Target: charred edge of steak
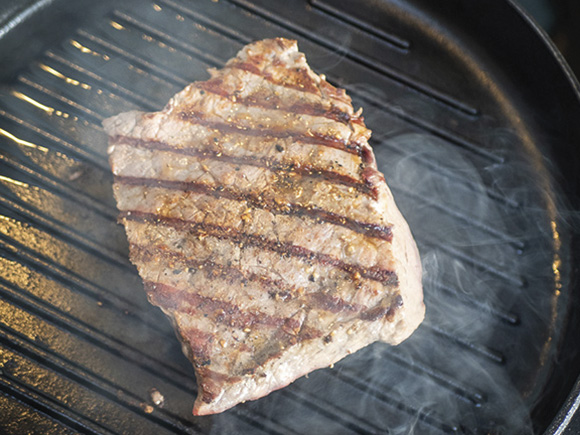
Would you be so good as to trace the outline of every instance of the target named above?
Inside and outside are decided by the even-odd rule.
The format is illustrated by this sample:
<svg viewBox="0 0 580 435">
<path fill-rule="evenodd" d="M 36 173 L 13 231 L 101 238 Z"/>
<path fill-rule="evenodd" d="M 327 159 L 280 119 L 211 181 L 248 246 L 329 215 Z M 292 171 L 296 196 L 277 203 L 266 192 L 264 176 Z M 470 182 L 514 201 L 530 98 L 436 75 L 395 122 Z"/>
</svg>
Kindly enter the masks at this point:
<svg viewBox="0 0 580 435">
<path fill-rule="evenodd" d="M 149 302 L 153 305 L 159 306 L 167 315 L 171 322 L 176 335 L 182 346 L 182 351 L 193 364 L 197 368 L 211 364 L 211 355 L 210 348 L 214 341 L 213 335 L 199 329 L 191 328 L 184 330 L 180 328 L 175 317 L 176 310 L 175 305 L 172 301 L 168 301 L 164 304 L 157 303 L 154 292 L 145 285 L 144 286 Z"/>
<path fill-rule="evenodd" d="M 198 381 L 198 386 L 201 396 L 201 400 L 205 403 L 209 404 L 215 401 L 219 394 L 221 389 L 220 385 L 227 383 L 231 384 L 239 382 L 243 379 L 239 376 L 231 376 L 216 372 L 210 369 L 206 366 L 201 367 L 196 367 L 196 377 Z"/>
<path fill-rule="evenodd" d="M 134 221 L 165 225 L 181 230 L 188 231 L 197 235 L 201 234 L 208 235 L 221 239 L 229 240 L 237 244 L 255 246 L 277 252 L 283 255 L 292 256 L 318 262 L 321 264 L 334 266 L 351 274 L 355 280 L 363 277 L 380 282 L 388 286 L 398 286 L 398 278 L 395 272 L 375 267 L 367 268 L 352 264 L 346 263 L 328 255 L 315 252 L 299 246 L 275 241 L 262 236 L 243 233 L 232 228 L 214 225 L 192 222 L 180 219 L 167 217 L 136 211 L 125 211 L 120 214 L 120 218 Z"/>
<path fill-rule="evenodd" d="M 158 187 L 187 192 L 197 192 L 238 201 L 246 201 L 249 206 L 266 210 L 274 214 L 307 217 L 315 220 L 342 226 L 370 237 L 377 238 L 390 242 L 392 238 L 392 227 L 362 222 L 313 207 L 303 206 L 296 204 L 279 204 L 274 199 L 263 196 L 237 192 L 233 189 L 220 186 L 213 187 L 205 183 L 193 182 L 170 181 L 157 179 L 116 176 L 114 181 L 119 184 L 152 187 Z"/>
</svg>

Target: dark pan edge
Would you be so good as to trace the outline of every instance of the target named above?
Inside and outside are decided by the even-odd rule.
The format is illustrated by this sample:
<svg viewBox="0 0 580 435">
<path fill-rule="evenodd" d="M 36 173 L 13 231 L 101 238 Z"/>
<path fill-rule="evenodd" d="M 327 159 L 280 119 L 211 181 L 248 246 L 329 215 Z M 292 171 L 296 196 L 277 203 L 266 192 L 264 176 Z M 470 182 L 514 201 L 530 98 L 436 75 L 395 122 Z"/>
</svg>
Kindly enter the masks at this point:
<svg viewBox="0 0 580 435">
<path fill-rule="evenodd" d="M 532 411 L 533 420 L 544 421 L 550 425 L 544 430 L 545 435 L 573 434 L 580 433 L 580 375 L 578 367 L 579 350 L 577 348 L 577 336 L 573 331 L 580 331 L 580 317 L 577 309 L 580 305 L 580 283 L 578 267 L 573 267 L 571 271 L 572 277 L 570 285 L 571 291 L 569 307 L 566 323 L 563 327 L 566 331 L 559 344 L 558 355 L 565 353 L 566 357 L 559 362 L 560 367 L 556 375 L 556 367 L 553 367 L 554 371 L 547 381 L 544 393 L 549 397 L 559 397 L 555 400 L 547 402 L 556 405 L 553 409 L 558 410 L 555 417 L 550 421 L 550 416 L 554 413 L 548 413 L 542 408 L 546 404 L 544 399 L 541 403 L 542 407 L 537 406 Z M 514 0 L 507 0 L 508 4 L 526 21 L 530 29 L 535 32 L 538 38 L 560 67 L 575 95 L 579 107 L 580 105 L 580 83 L 565 59 L 546 32 L 525 9 Z M 573 230 L 571 247 L 572 258 L 577 259 L 580 255 L 580 238 L 575 229 L 578 224 L 573 217 Z M 571 199 L 573 210 L 577 210 L 579 202 L 578 198 L 580 186 L 573 182 L 575 191 Z M 564 398 L 566 386 L 572 384 L 573 379 L 577 379 L 568 396 Z M 567 376 L 562 374 L 567 372 Z"/>
</svg>

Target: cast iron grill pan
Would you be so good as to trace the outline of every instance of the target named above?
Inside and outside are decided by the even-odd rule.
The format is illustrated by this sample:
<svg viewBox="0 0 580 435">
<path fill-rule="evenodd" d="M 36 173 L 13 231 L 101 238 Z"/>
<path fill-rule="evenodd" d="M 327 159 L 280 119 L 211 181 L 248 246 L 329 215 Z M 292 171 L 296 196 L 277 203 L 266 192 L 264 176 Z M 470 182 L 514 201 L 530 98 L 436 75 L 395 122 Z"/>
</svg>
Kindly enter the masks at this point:
<svg viewBox="0 0 580 435">
<path fill-rule="evenodd" d="M 457 17 L 418 2 L 372 1 L 311 0 L 273 1 L 221 0 L 217 1 L 156 0 L 111 7 L 31 60 L 14 81 L 2 88 L 0 100 L 0 382 L 0 425 L 6 433 L 281 433 L 527 433 L 544 431 L 578 373 L 572 370 L 561 394 L 545 398 L 546 386 L 571 358 L 559 355 L 573 324 L 566 315 L 576 302 L 571 282 L 571 230 L 561 221 L 567 193 L 560 193 L 557 164 L 544 164 L 552 155 L 551 141 L 565 148 L 577 137 L 577 127 L 561 134 L 538 107 L 542 96 L 525 93 L 528 77 L 497 62 L 458 16 L 470 13 L 470 8 L 457 1 Z M 217 416 L 195 418 L 190 414 L 196 391 L 194 374 L 163 314 L 148 304 L 139 278 L 128 260 L 128 250 L 122 227 L 117 224 L 102 119 L 126 110 L 160 110 L 171 96 L 192 81 L 207 79 L 207 68 L 219 67 L 249 41 L 276 36 L 296 38 L 314 71 L 326 73 L 329 81 L 347 89 L 356 107 L 363 106 L 380 167 L 416 237 L 424 264 L 427 319 L 413 337 L 397 348 L 375 343 L 331 368 L 318 371 L 257 402 L 243 404 Z M 164 407 L 155 406 L 150 397 L 153 387 L 165 396 Z M 549 112 L 555 117 L 565 110 L 558 106 Z M 577 97 L 568 82 L 572 102 Z"/>
</svg>

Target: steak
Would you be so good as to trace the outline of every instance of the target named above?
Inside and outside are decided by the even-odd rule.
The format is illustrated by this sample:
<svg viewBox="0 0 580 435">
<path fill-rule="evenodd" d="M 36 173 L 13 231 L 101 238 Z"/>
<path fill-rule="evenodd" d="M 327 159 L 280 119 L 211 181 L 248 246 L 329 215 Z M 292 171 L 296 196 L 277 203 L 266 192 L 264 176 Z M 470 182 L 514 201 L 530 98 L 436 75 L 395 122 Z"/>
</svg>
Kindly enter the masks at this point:
<svg viewBox="0 0 580 435">
<path fill-rule="evenodd" d="M 248 44 L 220 70 L 210 70 L 210 80 L 192 83 L 172 98 L 162 111 L 153 113 L 127 112 L 103 121 L 110 140 L 110 163 L 115 177 L 114 192 L 130 245 L 130 257 L 141 275 L 149 300 L 171 319 L 184 351 L 194 366 L 199 390 L 193 412 L 196 416 L 217 413 L 244 401 L 258 399 L 316 369 L 330 366 L 349 354 L 376 341 L 398 344 L 409 336 L 424 318 L 420 260 L 414 239 L 394 201 L 368 143 L 371 133 L 365 126 L 360 109 L 355 113 L 349 97 L 310 69 L 303 54 L 298 51 L 296 41 L 278 38 Z"/>
</svg>

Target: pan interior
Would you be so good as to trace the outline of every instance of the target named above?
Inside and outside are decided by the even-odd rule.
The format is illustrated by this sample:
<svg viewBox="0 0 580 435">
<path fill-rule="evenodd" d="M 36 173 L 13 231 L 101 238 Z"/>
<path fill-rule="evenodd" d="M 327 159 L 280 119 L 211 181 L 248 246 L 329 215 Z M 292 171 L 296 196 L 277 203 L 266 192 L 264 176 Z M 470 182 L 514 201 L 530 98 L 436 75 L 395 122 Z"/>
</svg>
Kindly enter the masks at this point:
<svg viewBox="0 0 580 435">
<path fill-rule="evenodd" d="M 377 1 L 350 2 L 335 0 L 225 0 L 213 1 L 157 0 L 122 4 L 97 17 L 32 60 L 15 80 L 2 87 L 0 104 L 0 391 L 7 413 L 0 426 L 46 427 L 59 433 L 83 429 L 95 433 L 209 433 L 525 433 L 544 429 L 529 417 L 551 373 L 570 301 L 570 228 L 566 225 L 564 200 L 556 185 L 545 134 L 513 77 L 460 26 L 441 19 L 417 2 Z M 159 111 L 171 96 L 192 81 L 207 79 L 207 68 L 220 67 L 249 41 L 278 36 L 296 39 L 312 68 L 349 92 L 355 107 L 363 107 L 379 166 L 418 242 L 424 268 L 426 321 L 410 339 L 396 348 L 377 343 L 350 356 L 331 369 L 320 370 L 267 397 L 212 417 L 195 418 L 190 415 L 196 388 L 193 372 L 162 313 L 148 304 L 139 278 L 130 263 L 123 229 L 117 223 L 101 120 L 127 110 Z M 166 398 L 162 408 L 152 404 L 152 387 Z M 26 416 L 16 424 L 10 415 Z"/>
</svg>

